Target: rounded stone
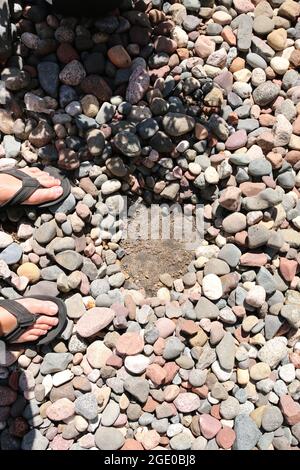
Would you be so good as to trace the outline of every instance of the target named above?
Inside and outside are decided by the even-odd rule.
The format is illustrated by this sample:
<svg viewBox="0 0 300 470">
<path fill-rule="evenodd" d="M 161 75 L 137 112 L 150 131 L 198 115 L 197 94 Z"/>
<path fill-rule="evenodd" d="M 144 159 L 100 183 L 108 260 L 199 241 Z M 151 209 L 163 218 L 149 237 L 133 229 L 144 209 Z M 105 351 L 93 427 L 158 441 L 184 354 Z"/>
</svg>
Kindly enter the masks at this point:
<svg viewBox="0 0 300 470">
<path fill-rule="evenodd" d="M 221 280 L 220 279 L 217 275 L 213 274 L 209 274 L 205 276 L 204 277 L 202 281 L 202 287 L 203 293 L 208 299 L 213 300 L 217 300 L 221 298 L 223 293 L 223 289 Z"/>
<path fill-rule="evenodd" d="M 125 441 L 123 434 L 118 429 L 110 427 L 106 427 L 100 426 L 97 430 L 95 434 L 95 442 L 97 447 L 101 450 L 111 451 L 120 449 L 123 445 Z"/>
<path fill-rule="evenodd" d="M 40 270 L 36 264 L 28 262 L 23 264 L 18 268 L 17 272 L 18 276 L 24 276 L 28 279 L 30 283 L 35 283 L 39 281 L 40 277 Z"/>
</svg>

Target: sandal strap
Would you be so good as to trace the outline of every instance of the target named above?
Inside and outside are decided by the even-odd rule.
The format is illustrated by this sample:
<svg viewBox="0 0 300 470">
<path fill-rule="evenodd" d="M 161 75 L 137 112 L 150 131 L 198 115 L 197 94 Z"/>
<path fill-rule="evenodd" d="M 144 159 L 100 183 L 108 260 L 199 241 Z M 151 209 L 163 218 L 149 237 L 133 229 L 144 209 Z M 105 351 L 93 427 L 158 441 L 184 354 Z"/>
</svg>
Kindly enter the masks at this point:
<svg viewBox="0 0 300 470">
<path fill-rule="evenodd" d="M 41 188 L 41 186 L 37 179 L 33 178 L 21 171 L 17 169 L 13 168 L 13 169 L 4 170 L 0 172 L 0 174 L 6 174 L 14 177 L 22 181 L 22 186 L 12 198 L 4 203 L 5 204 L 0 205 L 0 208 L 5 208 L 3 207 L 21 204 L 29 198 L 37 189 Z"/>
<path fill-rule="evenodd" d="M 0 301 L 0 307 L 4 308 L 7 311 L 17 319 L 17 325 L 14 330 L 9 333 L 2 338 L 3 339 L 8 342 L 11 342 L 18 338 L 24 331 L 28 327 L 35 323 L 36 319 L 36 315 L 31 313 L 22 305 L 18 302 L 14 300 L 5 299 Z"/>
</svg>

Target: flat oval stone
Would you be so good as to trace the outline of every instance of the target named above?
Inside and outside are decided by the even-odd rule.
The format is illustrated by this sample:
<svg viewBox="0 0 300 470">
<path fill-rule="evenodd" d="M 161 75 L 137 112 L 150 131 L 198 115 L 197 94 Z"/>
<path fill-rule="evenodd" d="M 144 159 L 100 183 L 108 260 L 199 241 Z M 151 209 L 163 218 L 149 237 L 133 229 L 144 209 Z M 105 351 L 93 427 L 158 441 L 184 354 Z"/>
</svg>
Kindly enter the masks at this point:
<svg viewBox="0 0 300 470">
<path fill-rule="evenodd" d="M 222 297 L 223 291 L 222 284 L 220 279 L 217 275 L 213 274 L 209 274 L 205 276 L 204 277 L 202 281 L 202 286 L 203 292 L 206 297 L 211 300 L 217 300 Z"/>
<path fill-rule="evenodd" d="M 113 320 L 115 316 L 115 312 L 110 308 L 94 307 L 86 312 L 79 320 L 76 327 L 77 329 L 77 333 L 84 338 L 88 338 L 94 335 L 102 330 L 108 326 Z"/>
<path fill-rule="evenodd" d="M 114 428 L 100 426 L 97 430 L 95 434 L 95 442 L 97 447 L 101 450 L 117 450 L 121 448 L 125 441 L 123 434 L 118 429 Z"/>
<path fill-rule="evenodd" d="M 64 268 L 69 271 L 74 271 L 80 268 L 82 264 L 83 260 L 82 255 L 74 251 L 68 250 L 58 253 L 55 258 L 57 263 Z"/>
<path fill-rule="evenodd" d="M 48 407 L 46 413 L 48 418 L 52 421 L 63 421 L 68 419 L 72 417 L 75 413 L 75 407 L 73 402 L 66 398 L 61 398 L 54 403 Z"/>
<path fill-rule="evenodd" d="M 184 393 L 180 393 L 176 398 L 175 397 L 174 404 L 179 412 L 185 413 L 189 413 L 196 410 L 200 407 L 200 398 L 196 394 L 188 392 Z"/>
</svg>

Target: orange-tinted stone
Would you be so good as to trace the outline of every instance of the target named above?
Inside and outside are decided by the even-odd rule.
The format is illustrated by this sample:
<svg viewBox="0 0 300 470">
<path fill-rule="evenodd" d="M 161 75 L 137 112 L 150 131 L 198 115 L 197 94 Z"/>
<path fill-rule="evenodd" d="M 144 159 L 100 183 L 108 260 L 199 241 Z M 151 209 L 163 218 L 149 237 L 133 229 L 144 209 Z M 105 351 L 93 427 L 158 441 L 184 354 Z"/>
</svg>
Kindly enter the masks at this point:
<svg viewBox="0 0 300 470">
<path fill-rule="evenodd" d="M 126 451 L 133 450 L 144 450 L 142 444 L 134 439 L 126 439 L 126 440 L 123 446 L 120 450 Z"/>
<path fill-rule="evenodd" d="M 235 441 L 236 435 L 234 430 L 228 427 L 223 427 L 218 433 L 216 437 L 216 441 L 219 446 L 224 449 L 230 449 Z"/>
<path fill-rule="evenodd" d="M 162 367 L 161 367 L 157 364 L 151 364 L 147 367 L 146 372 L 146 377 L 150 379 L 156 386 L 161 386 L 164 382 L 166 377 L 166 373 Z"/>
<path fill-rule="evenodd" d="M 292 426 L 300 422 L 300 404 L 293 400 L 293 398 L 289 395 L 284 395 L 280 397 L 280 407 L 288 424 Z"/>
<path fill-rule="evenodd" d="M 297 261 L 290 259 L 284 258 L 280 258 L 280 262 L 279 269 L 281 274 L 286 281 L 291 281 L 293 278 L 295 276 L 298 264 Z"/>
</svg>

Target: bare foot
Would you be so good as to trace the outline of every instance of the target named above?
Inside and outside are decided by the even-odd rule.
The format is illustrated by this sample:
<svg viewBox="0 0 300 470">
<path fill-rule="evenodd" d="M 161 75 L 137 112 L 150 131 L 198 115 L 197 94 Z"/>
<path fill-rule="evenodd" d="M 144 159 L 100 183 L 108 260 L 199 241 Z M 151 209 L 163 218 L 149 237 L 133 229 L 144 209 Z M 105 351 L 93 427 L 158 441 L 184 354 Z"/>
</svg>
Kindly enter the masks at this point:
<svg viewBox="0 0 300 470">
<path fill-rule="evenodd" d="M 34 167 L 32 168 L 27 167 L 20 170 L 24 173 L 38 180 L 43 187 L 42 189 L 38 189 L 22 204 L 31 205 L 37 205 L 57 200 L 63 193 L 63 190 L 61 186 L 61 181 L 51 176 L 46 172 Z M 10 175 L 0 174 L 0 186 L 1 190 L 0 195 L 0 204 L 3 204 L 10 200 L 19 190 L 22 186 L 22 182 L 18 179 Z"/>
<path fill-rule="evenodd" d="M 43 301 L 31 298 L 18 299 L 17 302 L 24 306 L 31 313 L 39 316 L 34 324 L 27 328 L 27 329 L 14 343 L 22 343 L 37 341 L 41 336 L 46 335 L 49 330 L 58 324 L 58 320 L 55 316 L 58 312 L 58 308 L 56 304 L 50 301 Z M 15 317 L 2 307 L 0 307 L 0 334 L 3 335 L 10 333 L 18 325 Z"/>
</svg>

